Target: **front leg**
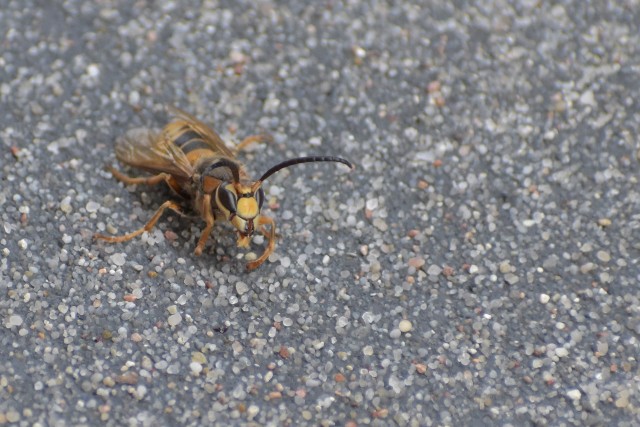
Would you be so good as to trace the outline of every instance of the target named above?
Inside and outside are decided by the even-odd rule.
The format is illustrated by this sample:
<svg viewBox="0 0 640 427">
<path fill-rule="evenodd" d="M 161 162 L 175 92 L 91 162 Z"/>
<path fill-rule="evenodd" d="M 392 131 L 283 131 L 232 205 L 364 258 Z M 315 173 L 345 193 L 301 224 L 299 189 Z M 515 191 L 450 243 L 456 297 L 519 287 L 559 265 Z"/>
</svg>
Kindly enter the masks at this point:
<svg viewBox="0 0 640 427">
<path fill-rule="evenodd" d="M 196 256 L 200 256 L 204 249 L 206 242 L 209 237 L 213 227 L 215 219 L 212 211 L 211 202 L 211 194 L 206 194 L 202 196 L 202 201 L 201 212 L 206 224 L 205 228 L 202 232 L 195 250 L 194 253 Z"/>
<path fill-rule="evenodd" d="M 255 261 L 249 262 L 246 266 L 248 270 L 254 270 L 266 261 L 268 257 L 272 254 L 275 249 L 276 233 L 276 228 L 274 220 L 272 218 L 264 216 L 260 216 L 256 224 L 260 227 L 261 232 L 267 237 L 268 243 L 266 248 L 262 255 L 257 259 Z M 269 225 L 270 227 L 268 234 L 265 225 Z"/>
</svg>

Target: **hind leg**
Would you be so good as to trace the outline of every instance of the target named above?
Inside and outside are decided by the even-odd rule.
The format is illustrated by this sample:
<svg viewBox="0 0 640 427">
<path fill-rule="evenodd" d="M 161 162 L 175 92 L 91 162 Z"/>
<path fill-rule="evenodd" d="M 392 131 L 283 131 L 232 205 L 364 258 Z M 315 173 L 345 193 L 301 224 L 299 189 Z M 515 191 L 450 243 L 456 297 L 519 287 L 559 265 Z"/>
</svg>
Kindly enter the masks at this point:
<svg viewBox="0 0 640 427">
<path fill-rule="evenodd" d="M 269 135 L 263 134 L 256 135 L 252 135 L 247 137 L 235 146 L 235 154 L 245 149 L 249 146 L 255 143 L 264 142 L 272 142 L 273 138 Z"/>
<path fill-rule="evenodd" d="M 149 177 L 130 177 L 124 174 L 113 167 L 109 165 L 106 169 L 119 181 L 127 185 L 141 184 L 148 185 L 156 185 L 163 181 L 169 183 L 167 182 L 171 179 L 171 175 L 166 173 L 162 173 Z"/>
</svg>

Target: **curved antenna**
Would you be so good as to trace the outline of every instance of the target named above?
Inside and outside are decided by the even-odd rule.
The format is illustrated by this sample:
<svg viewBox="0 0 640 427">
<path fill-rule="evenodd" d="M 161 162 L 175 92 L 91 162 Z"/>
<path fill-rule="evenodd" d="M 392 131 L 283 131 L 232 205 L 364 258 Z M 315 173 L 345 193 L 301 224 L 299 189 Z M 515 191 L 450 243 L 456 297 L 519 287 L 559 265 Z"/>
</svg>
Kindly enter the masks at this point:
<svg viewBox="0 0 640 427">
<path fill-rule="evenodd" d="M 251 189 L 255 192 L 259 188 L 262 182 L 275 173 L 290 166 L 298 164 L 314 162 L 334 162 L 343 163 L 352 169 L 355 167 L 350 162 L 342 158 L 331 156 L 306 156 L 286 160 L 274 166 L 265 172 L 254 184 Z"/>
<path fill-rule="evenodd" d="M 233 178 L 234 182 L 237 183 L 240 181 L 240 171 L 239 173 L 240 166 L 235 162 L 229 159 L 222 158 L 208 166 L 203 172 L 200 177 L 200 187 L 202 188 L 204 185 L 204 178 L 209 175 L 210 172 L 220 167 L 228 167 L 231 171 Z"/>
</svg>

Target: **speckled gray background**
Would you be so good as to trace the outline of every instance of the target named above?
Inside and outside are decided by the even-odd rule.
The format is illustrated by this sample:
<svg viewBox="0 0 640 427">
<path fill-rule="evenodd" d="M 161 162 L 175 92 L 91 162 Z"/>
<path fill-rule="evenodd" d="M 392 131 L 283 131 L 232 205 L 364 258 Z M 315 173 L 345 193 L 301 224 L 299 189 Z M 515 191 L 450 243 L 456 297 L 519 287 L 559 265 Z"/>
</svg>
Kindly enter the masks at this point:
<svg viewBox="0 0 640 427">
<path fill-rule="evenodd" d="M 639 358 L 640 308 L 638 153 L 640 68 L 640 3 L 635 0 L 612 2 L 464 1 L 81 1 L 1 1 L 0 19 L 0 423 L 29 426 L 218 425 L 631 425 L 640 422 Z M 202 257 L 192 255 L 203 222 L 167 214 L 152 233 L 119 245 L 91 241 L 93 232 L 124 233 L 141 226 L 171 194 L 164 188 L 123 187 L 101 169 L 114 161 L 113 141 L 127 129 L 140 126 L 160 127 L 169 119 L 165 105 L 176 105 L 213 124 L 231 142 L 260 131 L 273 135 L 274 141 L 241 156 L 254 177 L 285 157 L 315 154 L 345 156 L 358 165 L 354 172 L 333 164 L 303 165 L 279 173 L 264 186 L 282 237 L 271 260 L 254 273 L 244 271 L 246 251 L 237 249 L 231 228 L 220 225 Z M 257 238 L 250 250 L 259 254 L 264 243 Z"/>
</svg>

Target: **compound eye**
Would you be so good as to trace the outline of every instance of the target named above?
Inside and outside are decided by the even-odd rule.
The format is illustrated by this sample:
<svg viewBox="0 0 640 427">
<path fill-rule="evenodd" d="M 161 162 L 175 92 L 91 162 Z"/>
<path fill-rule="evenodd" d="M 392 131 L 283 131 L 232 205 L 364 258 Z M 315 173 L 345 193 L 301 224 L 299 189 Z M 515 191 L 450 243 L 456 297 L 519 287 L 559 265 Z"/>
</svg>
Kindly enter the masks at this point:
<svg viewBox="0 0 640 427">
<path fill-rule="evenodd" d="M 225 210 L 231 213 L 235 214 L 237 209 L 237 197 L 234 191 L 228 189 L 222 185 L 218 187 L 217 197 L 219 202 Z"/>
<path fill-rule="evenodd" d="M 260 188 L 255 192 L 254 196 L 257 202 L 259 210 L 261 209 L 265 198 L 265 196 L 264 192 L 262 188 Z"/>
</svg>

